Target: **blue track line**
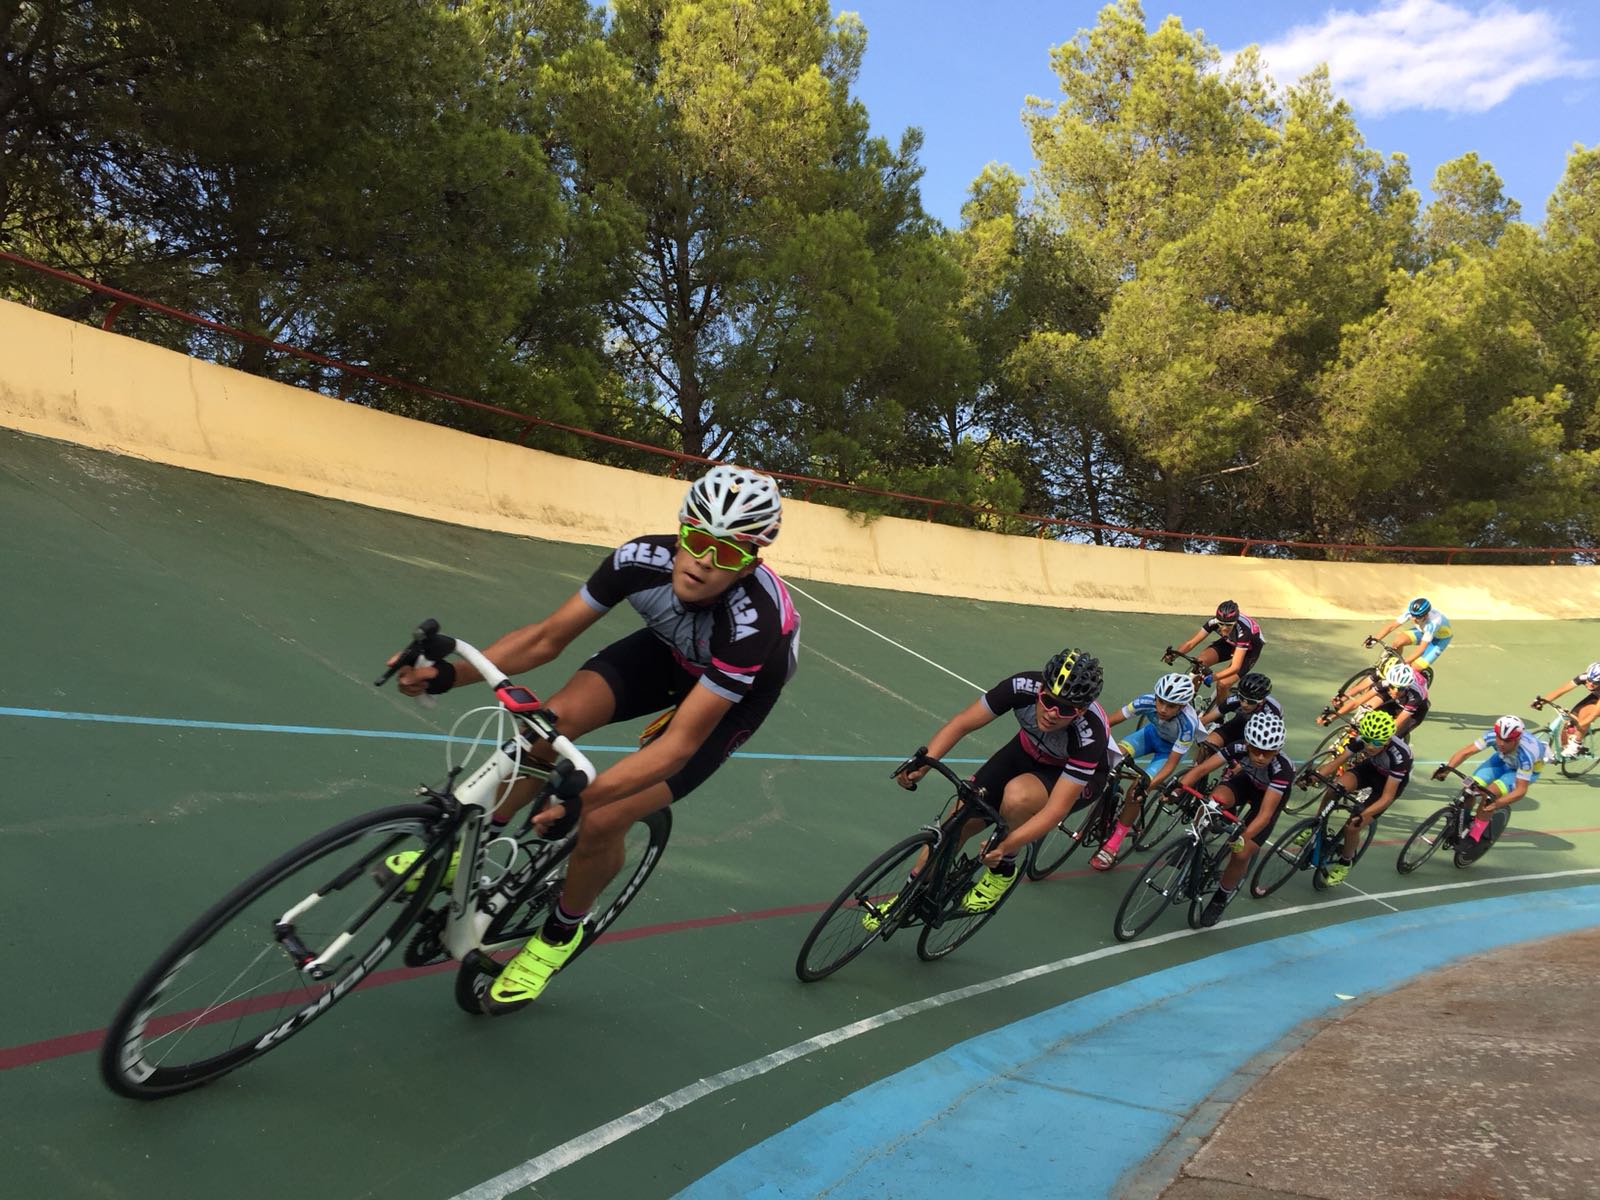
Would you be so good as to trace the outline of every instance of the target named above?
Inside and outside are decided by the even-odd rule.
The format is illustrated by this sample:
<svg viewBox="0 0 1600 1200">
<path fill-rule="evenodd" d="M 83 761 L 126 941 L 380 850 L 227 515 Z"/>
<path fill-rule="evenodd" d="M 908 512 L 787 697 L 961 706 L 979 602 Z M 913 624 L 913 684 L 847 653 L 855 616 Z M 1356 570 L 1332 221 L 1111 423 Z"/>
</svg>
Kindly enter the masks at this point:
<svg viewBox="0 0 1600 1200">
<path fill-rule="evenodd" d="M 389 739 L 433 742 L 474 741 L 439 733 L 233 722 L 0 706 L 0 716 L 225 731 Z M 847 763 L 898 763 L 905 760 L 905 755 L 863 756 L 751 752 L 737 751 L 732 757 L 759 760 Z M 587 752 L 624 754 L 636 750 L 638 746 L 611 746 L 586 744 L 581 747 Z M 986 760 L 977 758 L 946 758 L 949 763 L 978 764 Z M 490 744 L 488 739 L 478 739 L 478 744 Z"/>
<path fill-rule="evenodd" d="M 1364 919 L 1252 944 L 1125 982 L 967 1041 L 834 1103 L 732 1159 L 680 1193 L 678 1200 L 813 1197 L 1036 1194 L 1090 1197 L 1122 1195 L 1130 1178 L 1234 1073 L 1349 997 L 1383 991 L 1459 958 L 1504 945 L 1600 925 L 1600 885 L 1423 908 Z"/>
</svg>

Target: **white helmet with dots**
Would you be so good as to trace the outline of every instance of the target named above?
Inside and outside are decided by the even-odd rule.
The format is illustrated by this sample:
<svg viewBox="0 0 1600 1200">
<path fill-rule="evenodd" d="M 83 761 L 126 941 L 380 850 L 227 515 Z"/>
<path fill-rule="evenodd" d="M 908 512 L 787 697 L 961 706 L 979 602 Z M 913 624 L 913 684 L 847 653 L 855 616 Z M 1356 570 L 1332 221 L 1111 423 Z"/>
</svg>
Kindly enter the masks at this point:
<svg viewBox="0 0 1600 1200">
<path fill-rule="evenodd" d="M 1279 750 L 1284 743 L 1286 732 L 1284 723 L 1281 717 L 1269 711 L 1259 711 L 1248 719 L 1243 730 L 1243 738 L 1247 745 L 1260 750 Z"/>
</svg>

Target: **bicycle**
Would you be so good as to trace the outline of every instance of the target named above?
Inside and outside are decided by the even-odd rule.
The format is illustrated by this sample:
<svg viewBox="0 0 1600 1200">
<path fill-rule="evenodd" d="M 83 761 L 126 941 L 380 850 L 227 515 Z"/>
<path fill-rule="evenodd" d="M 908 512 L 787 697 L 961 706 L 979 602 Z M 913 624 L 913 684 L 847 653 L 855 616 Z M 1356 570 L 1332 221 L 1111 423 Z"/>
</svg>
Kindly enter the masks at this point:
<svg viewBox="0 0 1600 1200">
<path fill-rule="evenodd" d="M 1483 836 L 1474 841 L 1468 835 L 1479 801 L 1493 799 L 1493 794 L 1472 777 L 1454 768 L 1446 767 L 1448 771 L 1463 780 L 1463 786 L 1451 802 L 1432 813 L 1414 829 L 1402 847 L 1397 860 L 1397 870 L 1402 874 L 1409 874 L 1418 868 L 1443 845 L 1454 850 L 1453 861 L 1456 868 L 1465 868 L 1482 857 L 1509 824 L 1509 812 L 1503 808 L 1495 811 Z"/>
<path fill-rule="evenodd" d="M 1181 785 L 1188 798 L 1188 828 L 1176 836 L 1145 865 L 1128 889 L 1115 915 L 1113 931 L 1117 941 L 1130 941 L 1145 932 L 1168 906 L 1189 900 L 1188 924 L 1198 930 L 1202 911 L 1219 882 L 1233 842 L 1243 827 L 1243 820 L 1232 811 L 1224 808 L 1208 795 L 1186 785 Z"/>
<path fill-rule="evenodd" d="M 1367 648 L 1380 647 L 1380 654 L 1373 665 L 1361 668 L 1346 679 L 1329 701 L 1317 719 L 1319 724 L 1324 724 L 1339 715 L 1337 710 L 1349 700 L 1352 690 L 1364 680 L 1369 687 L 1375 688 L 1384 678 L 1389 668 L 1395 664 L 1404 662 L 1403 656 L 1376 638 L 1368 636 L 1363 639 Z M 1413 669 L 1421 675 L 1429 686 L 1433 684 L 1434 674 L 1433 666 L 1412 664 Z"/>
<path fill-rule="evenodd" d="M 1290 815 L 1302 813 L 1318 800 L 1318 793 L 1312 789 L 1320 785 L 1303 782 L 1309 778 L 1322 779 L 1325 769 L 1338 755 L 1347 751 L 1353 745 L 1359 748 L 1360 741 L 1357 723 L 1362 710 L 1357 710 L 1328 732 L 1306 760 L 1306 765 L 1296 780 L 1298 795 L 1294 789 L 1283 800 L 1283 811 Z"/>
<path fill-rule="evenodd" d="M 472 1014 L 499 967 L 490 954 L 518 946 L 532 935 L 563 882 L 566 862 L 576 840 L 576 808 L 596 769 L 578 747 L 555 730 L 554 719 L 530 690 L 512 682 L 479 651 L 428 620 L 418 627 L 411 643 L 376 683 L 384 684 L 402 665 L 427 665 L 455 652 L 477 669 L 494 691 L 495 703 L 470 711 L 455 726 L 482 714 L 476 745 L 493 724 L 493 748 L 473 770 L 447 753 L 447 775 L 440 787 L 418 787 L 418 801 L 354 816 L 290 850 L 245 880 L 196 919 L 138 980 L 109 1023 L 100 1058 L 101 1077 L 114 1093 L 149 1100 L 176 1094 L 218 1078 L 284 1044 L 357 988 L 400 943 L 409 968 L 458 959 L 455 1001 Z M 664 810 L 637 822 L 629 834 L 626 865 L 596 902 L 575 959 L 605 932 L 640 890 L 660 859 L 670 833 L 670 814 Z M 485 838 L 486 823 L 513 783 L 524 775 L 543 781 L 539 798 L 518 833 Z M 543 836 L 533 831 L 531 813 L 553 798 L 568 805 L 564 831 Z M 384 866 L 385 859 L 412 849 L 417 856 L 398 874 Z M 450 886 L 441 882 L 458 852 L 460 865 Z"/>
<path fill-rule="evenodd" d="M 1577 731 L 1579 720 L 1573 711 L 1556 702 L 1540 697 L 1530 705 L 1536 712 L 1545 708 L 1554 709 L 1558 715 L 1547 724 L 1551 752 L 1563 777 L 1571 779 L 1581 778 L 1591 772 L 1600 761 L 1591 751 L 1585 749 L 1568 751 L 1568 742 L 1576 740 L 1581 747 L 1581 740 Z"/>
<path fill-rule="evenodd" d="M 977 933 L 1017 890 L 1020 880 L 984 912 L 966 911 L 963 900 L 984 868 L 979 854 L 965 851 L 959 831 L 968 819 L 981 819 L 995 826 L 992 835 L 984 841 L 985 848 L 1003 839 L 1009 831 L 999 813 L 989 805 L 983 791 L 920 748 L 891 774 L 892 779 L 924 765 L 946 777 L 956 790 L 947 816 L 895 844 L 871 861 L 827 907 L 804 939 L 794 967 L 801 982 L 817 982 L 840 969 L 876 942 L 887 941 L 901 929 L 921 925 L 916 954 L 925 962 L 945 957 Z M 914 879 L 907 879 L 918 857 L 926 852 L 928 858 Z"/>
<path fill-rule="evenodd" d="M 1030 847 L 1024 868 L 1030 881 L 1040 881 L 1055 873 L 1081 846 L 1097 849 L 1111 836 L 1122 801 L 1122 789 L 1126 786 L 1136 789 L 1144 804 L 1148 805 L 1149 775 L 1125 757 L 1096 796 L 1071 812 Z M 1125 842 L 1135 848 L 1147 808 L 1142 806 L 1138 823 Z"/>
<path fill-rule="evenodd" d="M 1297 781 L 1303 788 L 1322 787 L 1321 801 L 1316 815 L 1296 823 L 1266 847 L 1252 877 L 1250 892 L 1256 900 L 1269 896 L 1300 871 L 1313 869 L 1312 886 L 1319 891 L 1328 889 L 1327 870 L 1343 853 L 1344 835 L 1349 820 L 1359 813 L 1362 798 L 1370 789 L 1347 789 L 1335 779 L 1305 770 Z M 1373 840 L 1377 820 L 1366 821 L 1351 865 L 1359 863 Z"/>
</svg>

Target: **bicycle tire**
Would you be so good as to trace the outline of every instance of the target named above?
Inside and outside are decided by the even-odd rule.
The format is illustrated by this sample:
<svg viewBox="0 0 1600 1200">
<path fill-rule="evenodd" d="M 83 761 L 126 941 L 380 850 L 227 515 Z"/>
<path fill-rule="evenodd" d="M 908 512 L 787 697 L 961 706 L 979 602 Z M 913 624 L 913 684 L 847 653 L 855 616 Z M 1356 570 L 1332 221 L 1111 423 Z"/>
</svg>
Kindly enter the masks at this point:
<svg viewBox="0 0 1600 1200">
<path fill-rule="evenodd" d="M 1360 833 L 1359 845 L 1352 859 L 1352 866 L 1359 863 L 1374 840 L 1378 818 L 1373 818 L 1365 823 Z M 1350 815 L 1348 810 L 1342 810 L 1343 818 L 1336 823 L 1330 818 L 1327 835 L 1337 845 L 1342 846 L 1342 838 Z"/>
<path fill-rule="evenodd" d="M 1467 867 L 1479 860 L 1489 851 L 1509 824 L 1509 812 L 1504 808 L 1496 810 L 1491 816 L 1490 824 L 1483 837 L 1477 840 L 1462 837 L 1457 843 L 1453 857 L 1453 863 L 1458 869 Z"/>
<path fill-rule="evenodd" d="M 1402 874 L 1409 874 L 1418 868 L 1442 846 L 1449 841 L 1450 825 L 1455 815 L 1455 805 L 1446 805 L 1431 814 L 1413 830 L 1400 850 L 1397 860 L 1397 871 Z"/>
<path fill-rule="evenodd" d="M 109 1024 L 99 1060 L 102 1079 L 113 1092 L 133 1099 L 154 1099 L 183 1092 L 228 1073 L 286 1042 L 352 991 L 403 939 L 432 897 L 445 869 L 458 823 L 433 805 L 417 804 L 382 809 L 350 819 L 297 846 L 262 868 L 205 911 L 158 957 L 125 997 Z M 293 923 L 302 948 L 326 949 L 337 932 L 371 944 L 342 956 L 326 978 L 310 979 L 277 933 L 281 918 L 308 901 Z M 369 874 L 387 855 L 412 848 L 425 855 L 414 893 L 374 887 Z M 328 859 L 358 846 L 357 858 L 335 869 Z M 195 999 L 213 978 L 214 999 L 198 1006 Z M 217 957 L 243 960 L 243 967 L 209 967 Z M 185 1008 L 162 1013 L 164 998 Z M 243 982 L 265 971 L 267 975 L 247 987 Z M 171 1061 L 181 1049 L 186 1061 Z"/>
<path fill-rule="evenodd" d="M 1375 685 L 1380 680 L 1375 666 L 1368 666 L 1360 669 L 1347 678 L 1334 694 L 1348 699 L 1352 688 L 1359 682 L 1366 680 Z"/>
<path fill-rule="evenodd" d="M 1262 900 L 1278 890 L 1298 872 L 1306 867 L 1312 850 L 1314 838 L 1309 838 L 1302 844 L 1296 845 L 1294 840 L 1304 832 L 1314 832 L 1320 820 L 1314 817 L 1299 821 L 1267 847 L 1253 874 L 1250 886 L 1251 897 Z"/>
<path fill-rule="evenodd" d="M 1220 881 L 1226 863 L 1233 853 L 1229 847 L 1224 846 L 1208 856 L 1200 859 L 1195 864 L 1191 864 L 1188 883 L 1189 903 L 1187 922 L 1190 928 L 1198 930 L 1202 927 L 1200 918 L 1212 895 L 1220 885 Z"/>
<path fill-rule="evenodd" d="M 924 961 L 935 961 L 948 955 L 976 934 L 1020 888 L 1023 880 L 1017 879 L 992 907 L 982 912 L 967 912 L 962 908 L 966 894 L 983 868 L 976 857 L 963 854 L 946 872 L 944 881 L 937 885 L 930 885 L 929 898 L 936 898 L 939 915 L 925 924 L 917 942 L 917 956 Z"/>
<path fill-rule="evenodd" d="M 1118 941 L 1130 941 L 1145 932 L 1167 907 L 1183 898 L 1182 888 L 1196 844 L 1191 836 L 1184 834 L 1172 840 L 1152 857 L 1132 883 L 1122 899 L 1114 919 L 1113 932 Z"/>
<path fill-rule="evenodd" d="M 1568 757 L 1560 754 L 1558 761 L 1558 769 L 1563 777 L 1569 779 L 1580 779 L 1590 773 L 1600 761 L 1600 756 L 1590 753 L 1577 757 Z"/>
<path fill-rule="evenodd" d="M 1097 797 L 1082 807 L 1071 812 L 1049 831 L 1038 839 L 1026 863 L 1027 878 L 1036 882 L 1047 878 L 1062 866 L 1084 843 L 1099 847 L 1120 802 L 1118 793 L 1108 785 Z"/>
<path fill-rule="evenodd" d="M 1306 765 L 1301 774 L 1313 773 L 1326 776 L 1326 768 L 1341 751 L 1339 740 L 1349 736 L 1349 726 L 1342 724 L 1330 730 L 1307 758 Z M 1317 787 L 1303 787 L 1297 784 L 1290 789 L 1290 794 L 1284 798 L 1283 811 L 1292 815 L 1304 812 L 1322 798 L 1323 790 Z"/>
<path fill-rule="evenodd" d="M 454 991 L 457 1006 L 471 1015 L 482 1015 L 482 998 L 499 973 L 500 965 L 493 953 L 510 945 L 521 945 L 538 933 L 552 904 L 561 891 L 572 842 L 550 847 L 551 860 L 530 862 L 529 878 L 486 928 L 482 940 L 484 948 L 464 958 L 457 972 Z M 671 809 L 662 809 L 639 818 L 626 830 L 623 867 L 602 890 L 584 921 L 584 938 L 561 971 L 569 969 L 610 927 L 642 889 L 662 857 L 671 831 Z"/>
<path fill-rule="evenodd" d="M 1185 810 L 1182 801 L 1163 799 L 1167 794 L 1165 790 L 1147 789 L 1141 812 L 1140 825 L 1133 838 L 1133 848 L 1137 851 L 1146 851 L 1162 844 L 1185 818 Z"/>
<path fill-rule="evenodd" d="M 854 959 L 874 942 L 886 939 L 899 927 L 923 888 L 903 886 L 916 857 L 925 849 L 933 853 L 939 836 L 932 830 L 921 830 L 879 854 L 828 905 L 806 936 L 795 962 L 796 976 L 803 982 L 818 982 Z M 876 914 L 879 924 L 870 930 L 862 924 L 863 915 Z M 895 891 L 894 902 L 880 910 L 874 902 Z"/>
</svg>

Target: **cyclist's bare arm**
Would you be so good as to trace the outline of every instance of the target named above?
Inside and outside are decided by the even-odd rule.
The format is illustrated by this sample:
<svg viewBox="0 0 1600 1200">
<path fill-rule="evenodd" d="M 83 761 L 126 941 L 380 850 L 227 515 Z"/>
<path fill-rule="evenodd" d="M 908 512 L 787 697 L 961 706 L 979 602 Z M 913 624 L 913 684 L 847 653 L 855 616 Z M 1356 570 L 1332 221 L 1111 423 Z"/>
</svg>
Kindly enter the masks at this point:
<svg viewBox="0 0 1600 1200">
<path fill-rule="evenodd" d="M 509 675 L 515 675 L 552 661 L 581 633 L 606 614 L 596 610 L 583 599 L 581 593 L 575 593 L 551 615 L 540 621 L 503 635 L 485 650 L 484 654 Z M 420 695 L 439 672 L 434 666 L 402 668 L 396 675 L 401 691 L 410 696 Z M 482 675 L 469 663 L 462 661 L 455 664 L 455 686 L 480 681 Z"/>
<path fill-rule="evenodd" d="M 1540 699 L 1546 702 L 1555 702 L 1578 685 L 1574 683 L 1569 679 L 1556 689 L 1542 695 Z"/>
<path fill-rule="evenodd" d="M 1241 836 L 1252 843 L 1258 843 L 1261 834 L 1272 819 L 1283 799 L 1283 793 L 1275 788 L 1265 792 L 1257 815 L 1247 828 L 1242 831 Z"/>
<path fill-rule="evenodd" d="M 1381 641 L 1394 631 L 1399 628 L 1401 622 L 1397 621 L 1392 621 L 1376 634 L 1372 636 L 1374 641 Z"/>
<path fill-rule="evenodd" d="M 1187 786 L 1192 786 L 1199 780 L 1226 761 L 1220 753 L 1215 753 L 1195 765 L 1182 777 L 1181 782 Z"/>
<path fill-rule="evenodd" d="M 1229 684 L 1236 680 L 1241 672 L 1247 650 L 1246 646 L 1239 646 L 1234 652 L 1232 657 L 1227 665 L 1214 668 L 1212 674 L 1212 682 L 1217 685 Z"/>
<path fill-rule="evenodd" d="M 1174 750 L 1167 758 L 1163 765 L 1150 777 L 1149 787 L 1156 788 L 1174 774 L 1185 752 Z"/>
<path fill-rule="evenodd" d="M 1175 649 L 1182 653 L 1186 654 L 1206 638 L 1206 631 L 1203 627 Z"/>
<path fill-rule="evenodd" d="M 981 696 L 945 723 L 928 742 L 926 754 L 931 758 L 942 758 L 966 736 L 994 720 L 996 716 Z M 902 787 L 910 787 L 923 777 L 930 768 L 924 766 L 896 777 Z"/>
<path fill-rule="evenodd" d="M 703 685 L 693 686 L 679 704 L 670 724 L 661 736 L 647 745 L 623 757 L 600 773 L 583 793 L 585 808 L 590 809 L 636 794 L 677 774 L 700 748 L 735 702 L 719 695 Z"/>
</svg>

